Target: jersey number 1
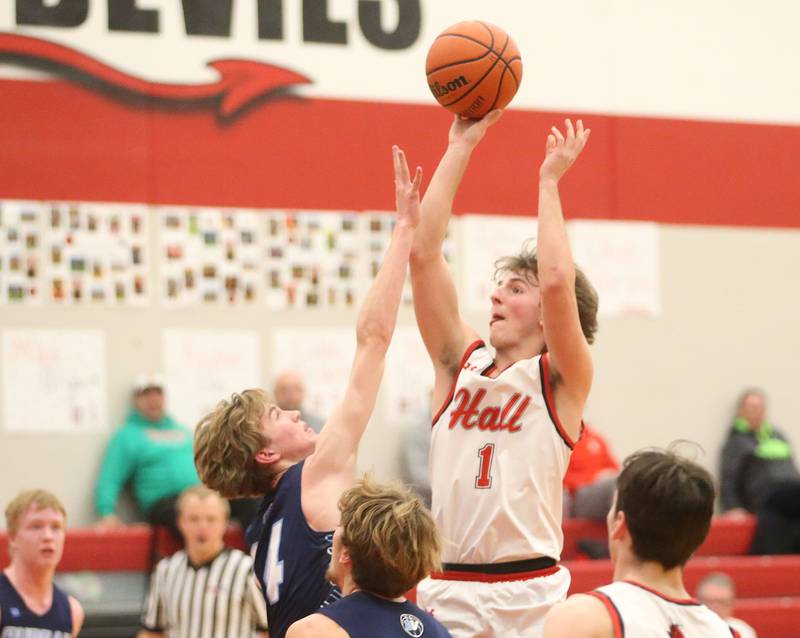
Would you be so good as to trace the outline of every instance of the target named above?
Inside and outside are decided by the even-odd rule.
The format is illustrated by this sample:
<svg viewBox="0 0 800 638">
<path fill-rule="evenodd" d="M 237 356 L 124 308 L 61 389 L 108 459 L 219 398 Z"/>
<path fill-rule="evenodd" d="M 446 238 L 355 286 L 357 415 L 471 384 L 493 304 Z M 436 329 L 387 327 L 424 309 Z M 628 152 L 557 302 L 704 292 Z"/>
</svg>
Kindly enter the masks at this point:
<svg viewBox="0 0 800 638">
<path fill-rule="evenodd" d="M 475 479 L 475 488 L 480 489 L 490 489 L 492 484 L 491 469 L 494 451 L 494 443 L 487 444 L 478 451 L 478 456 L 480 460 L 479 472 Z"/>
</svg>

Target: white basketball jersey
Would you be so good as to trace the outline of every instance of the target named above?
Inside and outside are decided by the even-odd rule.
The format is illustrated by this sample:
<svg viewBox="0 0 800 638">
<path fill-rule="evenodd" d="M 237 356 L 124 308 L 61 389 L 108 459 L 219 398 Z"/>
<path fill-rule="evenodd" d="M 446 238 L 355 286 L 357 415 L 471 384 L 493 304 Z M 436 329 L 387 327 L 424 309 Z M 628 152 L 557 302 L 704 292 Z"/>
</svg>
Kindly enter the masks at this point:
<svg viewBox="0 0 800 638">
<path fill-rule="evenodd" d="M 738 635 L 715 613 L 694 599 L 674 599 L 663 595 L 656 591 L 631 581 L 620 581 L 601 587 L 589 594 L 601 600 L 609 612 L 614 628 L 615 638 L 621 638 L 626 635 L 641 638 L 730 638 Z"/>
<path fill-rule="evenodd" d="M 492 379 L 494 360 L 482 341 L 472 343 L 465 354 L 454 386 L 443 407 L 433 420 L 430 460 L 433 514 L 443 538 L 443 563 L 496 563 L 545 556 L 558 560 L 562 549 L 562 480 L 567 468 L 573 442 L 560 425 L 555 412 L 549 380 L 547 354 L 518 361 Z"/>
</svg>

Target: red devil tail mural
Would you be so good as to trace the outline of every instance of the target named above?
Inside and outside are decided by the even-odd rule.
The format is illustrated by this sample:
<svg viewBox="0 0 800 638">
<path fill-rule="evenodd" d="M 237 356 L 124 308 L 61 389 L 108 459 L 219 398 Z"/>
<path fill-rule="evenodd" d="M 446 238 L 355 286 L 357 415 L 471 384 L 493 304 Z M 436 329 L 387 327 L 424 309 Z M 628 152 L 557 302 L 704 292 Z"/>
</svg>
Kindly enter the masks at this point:
<svg viewBox="0 0 800 638">
<path fill-rule="evenodd" d="M 0 59 L 10 59 L 20 64 L 42 68 L 81 83 L 126 97 L 160 101 L 176 105 L 215 104 L 221 117 L 230 118 L 261 98 L 273 95 L 295 85 L 311 83 L 308 77 L 285 68 L 250 60 L 224 59 L 207 62 L 220 74 L 217 81 L 204 84 L 176 84 L 153 82 L 125 73 L 74 49 L 45 40 L 13 33 L 0 33 Z"/>
</svg>

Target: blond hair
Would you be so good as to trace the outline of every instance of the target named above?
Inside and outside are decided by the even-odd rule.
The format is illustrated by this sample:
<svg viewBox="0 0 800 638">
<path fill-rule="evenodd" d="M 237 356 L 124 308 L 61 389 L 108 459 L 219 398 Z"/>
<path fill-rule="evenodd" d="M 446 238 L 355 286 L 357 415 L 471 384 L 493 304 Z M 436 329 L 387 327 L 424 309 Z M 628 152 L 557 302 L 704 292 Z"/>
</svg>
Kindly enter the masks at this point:
<svg viewBox="0 0 800 638">
<path fill-rule="evenodd" d="M 581 328 L 588 343 L 592 344 L 598 327 L 597 316 L 599 301 L 598 294 L 583 271 L 575 265 L 575 291 Z M 513 272 L 521 274 L 530 274 L 538 280 L 538 261 L 535 251 L 526 243 L 519 254 L 503 257 L 495 261 L 495 279 L 503 272 Z"/>
<path fill-rule="evenodd" d="M 268 445 L 270 441 L 263 431 L 261 420 L 263 416 L 273 405 L 270 396 L 262 390 L 250 389 L 232 395 L 230 401 L 221 401 L 213 412 L 201 419 L 195 432 L 194 451 L 195 464 L 200 478 L 205 485 L 227 498 L 261 495 L 268 490 L 271 478 L 270 472 L 255 460 L 255 454 Z"/>
<path fill-rule="evenodd" d="M 32 506 L 37 510 L 50 509 L 60 512 L 66 521 L 66 511 L 60 500 L 53 493 L 40 489 L 35 489 L 22 492 L 15 497 L 7 506 L 5 510 L 6 526 L 9 535 L 15 534 L 18 530 L 19 524 L 26 511 Z"/>
<path fill-rule="evenodd" d="M 402 595 L 440 566 L 441 541 L 433 519 L 418 497 L 407 488 L 399 484 L 379 485 L 366 476 L 342 495 L 339 502 L 341 512 L 342 542 L 351 556 L 353 579 L 358 587 L 381 596 L 392 598 Z"/>
<path fill-rule="evenodd" d="M 181 515 L 187 499 L 193 496 L 201 500 L 205 500 L 209 498 L 214 498 L 220 501 L 223 512 L 226 519 L 230 518 L 230 506 L 227 500 L 217 492 L 203 485 L 193 485 L 182 491 L 177 500 L 176 505 L 177 516 Z"/>
</svg>

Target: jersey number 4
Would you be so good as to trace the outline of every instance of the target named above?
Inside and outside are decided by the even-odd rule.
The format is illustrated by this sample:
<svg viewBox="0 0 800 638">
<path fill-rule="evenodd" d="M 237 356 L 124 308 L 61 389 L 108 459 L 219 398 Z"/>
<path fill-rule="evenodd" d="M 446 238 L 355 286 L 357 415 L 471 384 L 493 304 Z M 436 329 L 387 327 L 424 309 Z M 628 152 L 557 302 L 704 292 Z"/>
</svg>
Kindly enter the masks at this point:
<svg viewBox="0 0 800 638">
<path fill-rule="evenodd" d="M 489 489 L 492 485 L 491 469 L 495 446 L 492 442 L 491 444 L 487 444 L 478 451 L 479 463 L 479 470 L 478 474 L 475 478 L 475 488 L 480 489 Z"/>
<path fill-rule="evenodd" d="M 268 548 L 266 572 L 266 592 L 269 603 L 273 605 L 277 603 L 280 597 L 280 586 L 283 582 L 284 576 L 284 562 L 279 559 L 279 553 L 283 519 L 280 519 L 273 524 L 271 531 Z"/>
</svg>

